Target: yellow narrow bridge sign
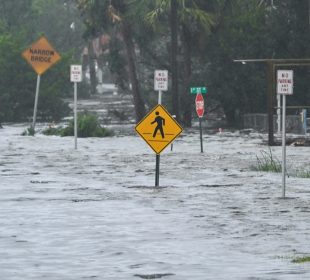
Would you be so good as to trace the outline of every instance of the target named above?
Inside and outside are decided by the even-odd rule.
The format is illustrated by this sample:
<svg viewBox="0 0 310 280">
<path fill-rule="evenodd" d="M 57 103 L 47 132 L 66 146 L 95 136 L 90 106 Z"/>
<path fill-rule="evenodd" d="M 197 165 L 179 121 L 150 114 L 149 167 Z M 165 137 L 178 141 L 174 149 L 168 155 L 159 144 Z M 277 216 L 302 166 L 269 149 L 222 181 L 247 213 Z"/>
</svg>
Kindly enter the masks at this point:
<svg viewBox="0 0 310 280">
<path fill-rule="evenodd" d="M 38 75 L 41 75 L 53 65 L 61 59 L 60 55 L 55 50 L 44 36 L 42 36 L 39 40 L 34 43 L 27 49 L 22 53 L 22 55 L 29 64 L 31 65 Z"/>
<path fill-rule="evenodd" d="M 155 152 L 156 154 L 160 154 L 183 130 L 181 126 L 177 122 L 168 112 L 162 105 L 157 105 L 139 122 L 135 128 L 136 132 L 140 135 Z"/>
</svg>

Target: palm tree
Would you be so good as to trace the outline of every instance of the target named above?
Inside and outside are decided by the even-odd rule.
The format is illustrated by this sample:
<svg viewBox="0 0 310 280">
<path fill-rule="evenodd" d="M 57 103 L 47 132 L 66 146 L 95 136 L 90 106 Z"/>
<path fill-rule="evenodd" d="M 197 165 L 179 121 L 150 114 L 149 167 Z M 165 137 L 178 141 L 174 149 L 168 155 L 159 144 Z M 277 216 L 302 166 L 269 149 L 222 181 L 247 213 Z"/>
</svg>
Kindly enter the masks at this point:
<svg viewBox="0 0 310 280">
<path fill-rule="evenodd" d="M 136 117 L 136 121 L 139 122 L 146 114 L 144 102 L 141 96 L 139 82 L 138 82 L 136 65 L 135 54 L 135 46 L 133 38 L 131 26 L 134 19 L 129 16 L 131 5 L 130 6 L 131 1 L 113 0 L 76 0 L 81 11 L 85 18 L 85 22 L 89 30 L 98 34 L 105 32 L 109 32 L 111 28 L 116 26 L 118 30 L 117 34 L 120 34 L 122 38 L 127 59 L 128 69 L 128 74 L 131 86 Z"/>
<path fill-rule="evenodd" d="M 137 73 L 135 55 L 135 46 L 132 34 L 131 23 L 131 19 L 128 15 L 130 5 L 126 4 L 126 1 L 116 0 L 114 2 L 110 1 L 109 12 L 113 22 L 117 22 L 120 26 L 120 32 L 122 36 L 125 46 L 127 56 L 129 72 L 129 77 L 131 84 L 135 108 L 136 118 L 137 123 L 145 116 L 146 112 L 144 102 L 141 96 L 140 87 L 138 80 Z"/>
<path fill-rule="evenodd" d="M 171 41 L 171 64 L 172 86 L 172 114 L 174 114 L 175 115 L 177 120 L 180 120 L 179 93 L 178 95 L 178 64 L 177 60 L 178 54 L 178 4 L 177 0 L 171 0 L 170 15 L 170 19 Z"/>
<path fill-rule="evenodd" d="M 194 42 L 194 36 L 197 35 L 197 27 L 202 27 L 202 29 L 208 32 L 213 24 L 215 16 L 207 12 L 204 6 L 206 1 L 190 0 L 155 0 L 153 10 L 146 15 L 148 22 L 154 26 L 159 23 L 159 19 L 162 14 L 169 14 L 170 22 L 171 41 L 170 54 L 170 68 L 172 79 L 172 112 L 177 118 L 187 126 L 191 126 L 191 99 L 189 95 L 189 89 L 192 73 L 192 48 L 191 46 Z M 183 73 L 184 77 L 182 80 L 184 83 L 181 97 L 179 94 L 180 71 L 179 70 L 178 59 L 179 54 L 178 50 L 179 41 L 183 49 L 185 65 Z M 183 109 L 181 118 L 180 101 L 182 102 Z M 181 36 L 179 37 L 179 32 Z"/>
</svg>

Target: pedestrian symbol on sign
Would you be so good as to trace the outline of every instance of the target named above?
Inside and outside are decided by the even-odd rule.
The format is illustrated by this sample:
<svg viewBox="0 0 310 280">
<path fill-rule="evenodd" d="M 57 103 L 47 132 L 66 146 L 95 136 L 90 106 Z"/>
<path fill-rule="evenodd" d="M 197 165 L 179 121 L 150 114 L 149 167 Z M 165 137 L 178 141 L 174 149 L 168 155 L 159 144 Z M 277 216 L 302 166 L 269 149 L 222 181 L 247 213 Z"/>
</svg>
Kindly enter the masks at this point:
<svg viewBox="0 0 310 280">
<path fill-rule="evenodd" d="M 162 138 L 164 138 L 164 134 L 163 127 L 165 124 L 165 119 L 160 116 L 158 111 L 155 112 L 156 117 L 154 121 L 150 123 L 152 124 L 157 123 L 157 125 L 155 129 L 153 134 L 153 138 L 155 138 L 156 135 L 158 130 L 160 131 Z"/>
<path fill-rule="evenodd" d="M 145 116 L 145 118 L 140 121 L 135 128 L 137 132 L 158 155 L 182 132 L 182 128 L 172 116 L 168 112 L 162 105 L 158 105 Z"/>
</svg>

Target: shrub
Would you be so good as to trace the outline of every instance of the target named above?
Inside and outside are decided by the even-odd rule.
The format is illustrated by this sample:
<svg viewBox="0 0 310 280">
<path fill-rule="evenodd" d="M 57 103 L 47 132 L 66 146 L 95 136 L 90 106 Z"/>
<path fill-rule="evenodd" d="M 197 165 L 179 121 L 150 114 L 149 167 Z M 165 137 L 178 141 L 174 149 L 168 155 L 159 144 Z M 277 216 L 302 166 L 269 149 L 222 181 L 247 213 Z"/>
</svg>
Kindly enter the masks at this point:
<svg viewBox="0 0 310 280">
<path fill-rule="evenodd" d="M 310 256 L 305 256 L 303 257 L 298 257 L 292 260 L 293 263 L 301 263 L 310 262 Z"/>
<path fill-rule="evenodd" d="M 273 157 L 270 147 L 269 149 L 269 153 L 265 151 L 261 151 L 261 157 L 256 156 L 257 160 L 257 164 L 256 166 L 252 166 L 252 169 L 256 171 L 276 172 L 281 172 L 282 168 L 281 164 L 279 160 Z"/>
<path fill-rule="evenodd" d="M 49 127 L 41 132 L 45 135 L 61 135 L 63 128 L 51 127 Z"/>
<path fill-rule="evenodd" d="M 282 166 L 281 162 L 277 159 L 273 157 L 273 156 L 271 151 L 269 147 L 269 152 L 263 151 L 261 151 L 261 157 L 256 156 L 257 160 L 257 164 L 256 165 L 251 167 L 252 170 L 257 171 L 275 172 L 279 173 L 282 172 Z M 293 176 L 299 178 L 310 178 L 310 171 L 308 170 L 303 169 L 299 169 L 291 173 L 290 176 Z M 286 174 L 288 175 L 287 171 L 286 169 Z"/>
<path fill-rule="evenodd" d="M 308 170 L 297 170 L 296 173 L 296 177 L 301 178 L 310 178 L 310 171 Z"/>
<path fill-rule="evenodd" d="M 35 134 L 35 129 L 31 126 L 24 131 L 23 132 L 21 135 L 24 136 L 34 136 Z"/>
<path fill-rule="evenodd" d="M 110 130 L 101 126 L 96 115 L 87 113 L 82 113 L 84 114 L 78 114 L 77 127 L 78 133 L 78 137 L 84 138 L 87 137 L 102 137 L 113 136 L 113 132 Z M 67 127 L 61 128 L 56 128 L 50 127 L 42 132 L 46 135 L 51 135 L 70 136 L 74 136 L 74 120 L 71 120 L 68 125 Z"/>
</svg>

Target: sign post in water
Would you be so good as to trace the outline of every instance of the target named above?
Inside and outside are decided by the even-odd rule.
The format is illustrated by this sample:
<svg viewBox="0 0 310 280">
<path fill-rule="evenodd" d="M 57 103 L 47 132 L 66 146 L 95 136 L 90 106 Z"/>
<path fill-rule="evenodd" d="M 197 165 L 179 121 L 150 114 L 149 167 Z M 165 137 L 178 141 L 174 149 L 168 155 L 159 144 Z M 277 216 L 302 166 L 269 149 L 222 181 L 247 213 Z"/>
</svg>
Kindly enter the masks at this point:
<svg viewBox="0 0 310 280">
<path fill-rule="evenodd" d="M 171 144 L 182 131 L 182 127 L 177 122 L 162 105 L 158 104 L 136 125 L 135 130 L 142 138 L 153 150 L 156 154 L 156 162 L 155 185 L 156 187 L 159 186 L 159 156 L 162 151 L 170 144 Z"/>
<path fill-rule="evenodd" d="M 35 130 L 38 102 L 41 75 L 62 58 L 59 54 L 52 46 L 44 36 L 42 36 L 28 48 L 23 51 L 22 55 L 25 60 L 31 65 L 33 69 L 37 74 L 37 78 L 35 98 L 34 109 L 33 116 L 32 129 Z"/>
<path fill-rule="evenodd" d="M 282 198 L 285 198 L 286 190 L 286 95 L 292 95 L 293 93 L 293 71 L 291 70 L 278 70 L 277 73 L 277 93 L 282 95 L 283 96 L 282 101 L 283 102 L 282 107 Z"/>
<path fill-rule="evenodd" d="M 205 87 L 191 87 L 190 89 L 190 93 L 192 94 L 196 94 L 195 102 L 196 108 L 196 112 L 199 118 L 199 123 L 200 137 L 200 141 L 201 153 L 203 153 L 203 146 L 202 127 L 202 118 L 204 114 L 204 99 L 202 94 L 206 94 L 207 92 L 207 88 Z"/>
<path fill-rule="evenodd" d="M 204 114 L 204 101 L 203 97 L 201 93 L 198 93 L 196 96 L 195 102 L 196 106 L 196 111 L 199 118 L 199 123 L 200 135 L 200 139 L 201 153 L 203 153 L 203 145 L 202 128 L 202 118 Z"/>
<path fill-rule="evenodd" d="M 77 83 L 82 81 L 82 66 L 80 65 L 71 65 L 70 70 L 70 81 L 74 83 L 74 129 L 75 149 L 77 149 Z"/>
<path fill-rule="evenodd" d="M 167 91 L 168 89 L 168 70 L 155 70 L 154 75 L 154 90 L 157 91 L 158 91 L 158 104 L 161 105 L 162 103 L 162 91 Z M 158 186 L 159 184 L 159 179 L 160 159 L 160 155 L 159 152 L 156 156 L 156 181 L 155 185 Z"/>
</svg>

